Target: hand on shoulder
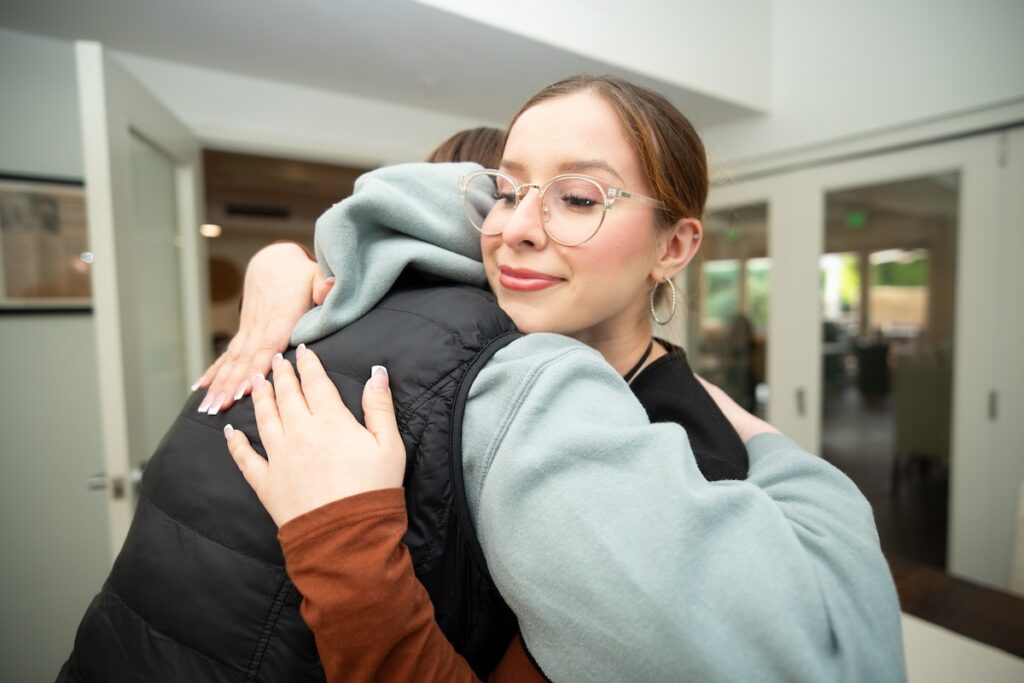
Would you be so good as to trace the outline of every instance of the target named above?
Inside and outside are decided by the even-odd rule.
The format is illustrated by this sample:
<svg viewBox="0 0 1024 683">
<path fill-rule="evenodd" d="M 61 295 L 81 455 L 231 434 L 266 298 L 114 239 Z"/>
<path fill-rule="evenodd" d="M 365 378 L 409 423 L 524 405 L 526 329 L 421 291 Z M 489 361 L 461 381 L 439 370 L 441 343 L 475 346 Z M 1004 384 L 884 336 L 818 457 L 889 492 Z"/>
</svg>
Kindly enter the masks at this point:
<svg viewBox="0 0 1024 683">
<path fill-rule="evenodd" d="M 387 372 L 382 366 L 375 367 L 364 389 L 362 403 L 367 427 L 360 424 L 348 409 L 313 351 L 300 345 L 296 360 L 302 383 L 288 361 L 277 355 L 273 362 L 274 385 L 257 375 L 254 379 L 253 399 L 259 434 L 267 454 L 266 460 L 252 448 L 246 435 L 228 425 L 225 430 L 229 451 L 245 478 L 279 527 L 301 515 L 333 502 L 362 493 L 401 486 L 406 466 L 405 448 L 397 426 Z"/>
</svg>

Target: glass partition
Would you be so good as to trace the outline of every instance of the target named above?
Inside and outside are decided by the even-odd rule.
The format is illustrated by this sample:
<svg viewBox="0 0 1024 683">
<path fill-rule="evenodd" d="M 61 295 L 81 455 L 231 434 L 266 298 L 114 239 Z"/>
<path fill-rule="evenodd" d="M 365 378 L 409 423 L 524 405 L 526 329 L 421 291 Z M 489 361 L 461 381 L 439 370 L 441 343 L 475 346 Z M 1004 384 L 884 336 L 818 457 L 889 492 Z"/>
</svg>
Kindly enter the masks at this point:
<svg viewBox="0 0 1024 683">
<path fill-rule="evenodd" d="M 955 264 L 959 175 L 950 173 L 829 192 L 826 196 L 825 254 L 820 259 L 820 293 L 822 324 L 822 455 L 853 478 L 873 505 L 884 551 L 889 554 L 944 569 L 946 563 L 953 355 Z"/>
<path fill-rule="evenodd" d="M 764 416 L 768 397 L 766 361 L 768 299 L 770 287 L 771 262 L 767 254 L 768 204 L 760 203 L 709 212 L 704 219 L 705 236 L 698 263 L 687 270 L 687 290 L 691 313 L 687 323 L 688 348 L 693 369 L 711 382 L 720 386 L 748 410 Z"/>
</svg>

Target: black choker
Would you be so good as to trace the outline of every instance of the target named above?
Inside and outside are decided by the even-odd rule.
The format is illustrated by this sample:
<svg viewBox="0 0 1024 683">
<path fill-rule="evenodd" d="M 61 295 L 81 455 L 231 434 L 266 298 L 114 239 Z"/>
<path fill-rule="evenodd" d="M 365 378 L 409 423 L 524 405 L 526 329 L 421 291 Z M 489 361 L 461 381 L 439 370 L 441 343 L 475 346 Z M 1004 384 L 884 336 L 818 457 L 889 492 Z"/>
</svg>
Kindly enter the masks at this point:
<svg viewBox="0 0 1024 683">
<path fill-rule="evenodd" d="M 623 377 L 627 384 L 630 384 L 638 373 L 650 355 L 653 349 L 653 337 L 649 343 L 645 351 L 639 360 Z"/>
</svg>

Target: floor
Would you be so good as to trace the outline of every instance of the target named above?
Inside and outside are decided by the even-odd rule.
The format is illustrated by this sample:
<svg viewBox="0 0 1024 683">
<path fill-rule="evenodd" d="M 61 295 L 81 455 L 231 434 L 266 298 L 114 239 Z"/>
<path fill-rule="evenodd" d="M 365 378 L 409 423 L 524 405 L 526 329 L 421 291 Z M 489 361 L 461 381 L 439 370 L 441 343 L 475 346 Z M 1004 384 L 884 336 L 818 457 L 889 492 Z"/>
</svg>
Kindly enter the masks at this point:
<svg viewBox="0 0 1024 683">
<path fill-rule="evenodd" d="M 822 456 L 844 472 L 856 483 L 872 505 L 883 549 L 887 555 L 941 569 L 946 567 L 948 507 L 948 470 L 922 462 L 905 463 L 896 479 L 893 474 L 893 441 L 894 427 L 891 395 L 866 400 L 854 386 L 826 391 L 822 435 Z"/>
<path fill-rule="evenodd" d="M 906 463 L 893 473 L 894 421 L 891 395 L 865 398 L 854 385 L 827 390 L 825 394 L 822 445 L 823 456 L 851 477 L 872 504 L 882 546 L 892 570 L 903 611 L 1019 657 L 1024 657 L 1024 599 L 955 578 L 945 573 L 946 562 L 949 482 L 947 469 L 919 461 Z"/>
</svg>

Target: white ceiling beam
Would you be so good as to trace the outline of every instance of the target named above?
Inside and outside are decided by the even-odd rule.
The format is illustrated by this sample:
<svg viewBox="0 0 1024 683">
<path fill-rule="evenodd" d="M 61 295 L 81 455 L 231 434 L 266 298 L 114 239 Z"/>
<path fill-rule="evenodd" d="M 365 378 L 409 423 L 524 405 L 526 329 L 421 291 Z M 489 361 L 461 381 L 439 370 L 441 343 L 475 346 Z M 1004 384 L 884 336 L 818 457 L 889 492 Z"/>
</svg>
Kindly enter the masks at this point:
<svg viewBox="0 0 1024 683">
<path fill-rule="evenodd" d="M 653 78 L 668 84 L 757 113 L 768 112 L 772 98 L 771 59 L 772 15 L 771 0 L 729 0 L 725 3 L 694 0 L 516 0 L 500 4 L 470 0 L 414 0 L 420 3 L 495 28 Z"/>
</svg>

